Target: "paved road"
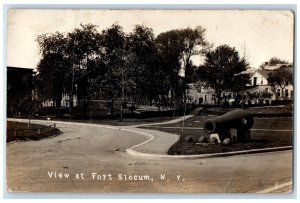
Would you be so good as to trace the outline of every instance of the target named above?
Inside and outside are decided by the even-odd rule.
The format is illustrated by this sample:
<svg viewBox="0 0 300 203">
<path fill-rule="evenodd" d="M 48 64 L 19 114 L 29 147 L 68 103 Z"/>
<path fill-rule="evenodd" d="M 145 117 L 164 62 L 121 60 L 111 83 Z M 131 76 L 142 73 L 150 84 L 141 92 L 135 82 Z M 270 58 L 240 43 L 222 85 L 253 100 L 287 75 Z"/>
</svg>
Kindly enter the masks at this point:
<svg viewBox="0 0 300 203">
<path fill-rule="evenodd" d="M 163 158 L 146 158 L 129 156 L 125 150 L 148 139 L 140 135 L 122 130 L 93 125 L 89 126 L 66 123 L 57 125 L 64 133 L 59 136 L 37 141 L 16 142 L 7 144 L 7 180 L 8 190 L 13 191 L 86 192 L 115 192 L 182 193 L 253 193 L 261 191 L 268 191 L 275 187 L 271 192 L 286 192 L 292 188 L 286 184 L 292 180 L 292 151 L 286 151 L 218 158 L 183 160 Z M 59 173 L 69 174 L 68 178 L 59 178 Z M 97 173 L 99 180 L 91 178 L 93 173 Z M 288 190 L 276 187 L 276 185 L 284 185 Z M 145 180 L 128 180 L 131 174 L 133 179 L 138 178 Z M 165 173 L 165 180 L 160 179 Z"/>
</svg>

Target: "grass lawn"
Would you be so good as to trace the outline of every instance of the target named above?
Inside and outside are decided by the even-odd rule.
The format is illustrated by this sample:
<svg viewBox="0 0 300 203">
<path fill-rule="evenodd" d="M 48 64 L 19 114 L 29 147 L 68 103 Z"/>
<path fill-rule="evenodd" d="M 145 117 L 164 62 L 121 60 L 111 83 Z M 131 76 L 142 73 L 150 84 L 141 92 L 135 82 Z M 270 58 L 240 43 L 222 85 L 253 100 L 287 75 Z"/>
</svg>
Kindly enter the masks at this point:
<svg viewBox="0 0 300 203">
<path fill-rule="evenodd" d="M 245 107 L 245 110 L 249 111 L 249 112 L 257 114 L 256 115 L 256 117 L 291 117 L 293 114 L 293 105 L 292 103 L 287 105 L 271 106 L 251 107 Z M 206 109 L 206 113 L 208 114 L 215 115 L 221 115 L 235 109 L 241 109 L 239 108 L 229 108 L 213 107 L 215 108 L 210 108 Z"/>
<path fill-rule="evenodd" d="M 39 140 L 46 137 L 58 135 L 62 133 L 59 129 L 48 126 L 35 124 L 30 124 L 30 126 L 28 129 L 28 124 L 26 123 L 12 122 L 8 121 L 7 124 L 7 142 L 9 142 L 19 140 Z"/>
<path fill-rule="evenodd" d="M 86 123 L 101 124 L 105 125 L 122 126 L 127 126 L 144 124 L 160 122 L 168 121 L 174 119 L 173 117 L 156 117 L 154 118 L 141 119 L 129 118 L 124 118 L 122 122 L 121 122 L 119 118 L 113 119 L 89 119 L 85 120 L 75 119 L 69 120 L 71 119 L 59 119 L 60 121 Z"/>
<path fill-rule="evenodd" d="M 182 132 L 182 122 L 177 123 L 173 124 L 154 126 L 144 128 L 149 128 L 172 133 L 179 134 L 180 138 L 177 143 L 176 143 L 169 149 L 168 153 L 172 155 L 189 154 L 189 155 L 194 154 L 219 153 L 223 152 L 236 151 L 265 148 L 274 147 L 285 146 L 289 146 L 293 145 L 293 139 L 292 124 L 293 122 L 291 117 L 279 118 L 255 118 L 254 125 L 251 131 L 252 137 L 252 142 L 240 144 L 240 143 L 233 144 L 229 146 L 220 144 L 215 145 L 207 144 L 199 144 L 198 140 L 201 135 L 207 135 L 201 128 L 203 127 L 203 122 L 209 118 L 216 117 L 214 116 L 208 116 L 198 115 L 200 116 L 195 116 L 189 119 L 185 120 L 185 127 Z M 188 141 L 187 136 L 193 139 L 193 141 Z"/>
<path fill-rule="evenodd" d="M 262 129 L 260 128 L 267 129 L 289 130 L 292 129 L 292 118 L 290 117 L 273 117 L 269 118 L 261 117 L 255 117 L 255 121 L 254 124 L 253 129 L 255 128 Z M 202 128 L 205 121 L 208 119 L 216 117 L 215 115 L 197 115 L 185 120 L 184 123 L 184 127 Z M 166 124 L 157 126 L 157 127 L 161 126 L 162 127 L 182 127 L 183 123 L 184 122 L 177 122 L 179 123 Z"/>
</svg>

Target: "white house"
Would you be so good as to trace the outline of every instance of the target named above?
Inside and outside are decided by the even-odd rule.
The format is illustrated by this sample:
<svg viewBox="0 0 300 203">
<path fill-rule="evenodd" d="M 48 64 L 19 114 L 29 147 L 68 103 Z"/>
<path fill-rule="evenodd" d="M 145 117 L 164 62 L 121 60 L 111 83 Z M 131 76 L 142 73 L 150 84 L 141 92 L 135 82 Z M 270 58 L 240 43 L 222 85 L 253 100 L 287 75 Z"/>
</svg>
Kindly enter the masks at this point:
<svg viewBox="0 0 300 203">
<path fill-rule="evenodd" d="M 251 76 L 250 80 L 250 84 L 247 84 L 247 86 L 264 86 L 268 85 L 268 73 L 266 71 L 258 69 L 258 70 L 255 71 Z"/>
<path fill-rule="evenodd" d="M 270 99 L 274 100 L 285 97 L 287 99 L 293 99 L 293 85 L 291 84 L 287 84 L 282 93 L 282 90 L 279 86 L 275 89 L 269 85 L 268 81 L 269 73 L 280 68 L 285 68 L 292 73 L 293 73 L 293 68 L 292 64 L 282 64 L 272 65 L 265 64 L 264 66 L 259 69 L 253 71 L 250 78 L 250 84 L 246 85 L 248 87 L 247 91 L 251 93 L 256 92 L 260 92 L 265 91 L 273 94 L 272 98 Z"/>
</svg>

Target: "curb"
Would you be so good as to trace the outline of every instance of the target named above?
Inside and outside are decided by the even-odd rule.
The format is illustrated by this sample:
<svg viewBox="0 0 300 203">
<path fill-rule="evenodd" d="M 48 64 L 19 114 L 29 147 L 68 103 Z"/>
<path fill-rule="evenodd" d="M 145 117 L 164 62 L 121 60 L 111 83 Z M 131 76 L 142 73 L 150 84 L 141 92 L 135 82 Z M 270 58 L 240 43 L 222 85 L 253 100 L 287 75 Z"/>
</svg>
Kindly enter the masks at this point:
<svg viewBox="0 0 300 203">
<path fill-rule="evenodd" d="M 143 127 L 159 125 L 171 124 L 180 122 L 184 120 L 186 120 L 193 117 L 195 115 L 185 115 L 187 116 L 182 116 L 178 118 L 168 121 L 157 122 L 153 123 L 148 123 L 140 124 L 129 126 L 127 127 L 132 127 L 134 128 L 139 127 Z"/>
<path fill-rule="evenodd" d="M 207 154 L 187 155 L 175 155 L 155 154 L 150 154 L 136 151 L 132 148 L 126 149 L 126 153 L 130 154 L 128 155 L 136 156 L 152 158 L 161 158 L 180 159 L 200 159 L 205 158 L 222 157 L 251 154 L 258 153 L 274 152 L 277 151 L 289 150 L 293 149 L 293 146 L 287 146 L 283 147 L 278 147 L 259 149 L 245 150 L 241 151 L 229 152 L 221 153 Z"/>
<path fill-rule="evenodd" d="M 126 148 L 126 152 L 131 149 L 132 151 L 135 148 L 139 147 L 146 144 L 150 142 L 155 138 L 152 134 L 140 131 L 134 129 L 126 128 L 122 128 L 121 130 L 123 131 L 130 132 L 145 136 L 148 138 L 149 138 L 149 139 L 139 144 L 135 145 L 134 146 L 127 149 Z"/>
<path fill-rule="evenodd" d="M 293 146 L 276 147 L 259 149 L 246 150 L 240 151 L 229 152 L 219 153 L 207 154 L 187 155 L 176 155 L 158 154 L 154 154 L 141 152 L 134 150 L 134 149 L 139 147 L 152 141 L 156 137 L 151 134 L 134 129 L 126 128 L 127 129 L 123 128 L 120 130 L 122 130 L 139 134 L 145 136 L 149 139 L 141 143 L 127 149 L 126 148 L 126 153 L 133 156 L 137 156 L 147 158 L 159 158 L 180 159 L 197 159 L 206 158 L 221 157 L 232 156 L 249 154 L 260 153 L 272 152 L 276 151 L 291 150 L 293 149 Z"/>
<path fill-rule="evenodd" d="M 111 127 L 112 129 L 129 128 L 133 128 L 147 126 L 170 124 L 180 122 L 183 120 L 185 120 L 193 117 L 195 115 L 187 115 L 169 121 L 165 121 L 152 123 L 147 123 L 134 125 L 122 126 L 115 126 L 107 124 L 103 124 L 91 123 L 78 122 L 54 120 L 45 120 L 35 119 L 31 119 L 31 121 L 35 122 L 52 123 L 71 124 L 81 125 L 86 126 L 94 126 Z M 27 122 L 28 120 L 29 119 L 17 118 L 15 120 L 18 122 Z M 14 119 L 12 118 L 6 118 L 6 121 L 13 121 Z"/>
</svg>

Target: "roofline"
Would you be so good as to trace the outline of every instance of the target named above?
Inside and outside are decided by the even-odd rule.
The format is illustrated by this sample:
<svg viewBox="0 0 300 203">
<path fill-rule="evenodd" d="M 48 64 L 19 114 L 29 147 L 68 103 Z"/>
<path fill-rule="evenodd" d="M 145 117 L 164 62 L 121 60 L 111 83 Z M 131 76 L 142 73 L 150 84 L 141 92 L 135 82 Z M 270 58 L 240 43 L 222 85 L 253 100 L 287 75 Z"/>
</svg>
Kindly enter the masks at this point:
<svg viewBox="0 0 300 203">
<path fill-rule="evenodd" d="M 7 66 L 7 68 L 12 68 L 23 69 L 27 69 L 34 70 L 34 68 L 21 67 L 13 66 Z"/>
<path fill-rule="evenodd" d="M 267 80 L 268 78 L 263 75 L 264 74 L 259 73 L 261 76 Z M 255 71 L 250 77 L 252 77 L 258 70 L 259 72 L 259 69 Z"/>
<path fill-rule="evenodd" d="M 14 69 L 21 70 L 32 71 L 33 73 L 37 73 L 37 71 L 35 69 L 31 68 L 19 67 L 11 66 L 7 66 L 7 71 L 9 68 Z"/>
</svg>

